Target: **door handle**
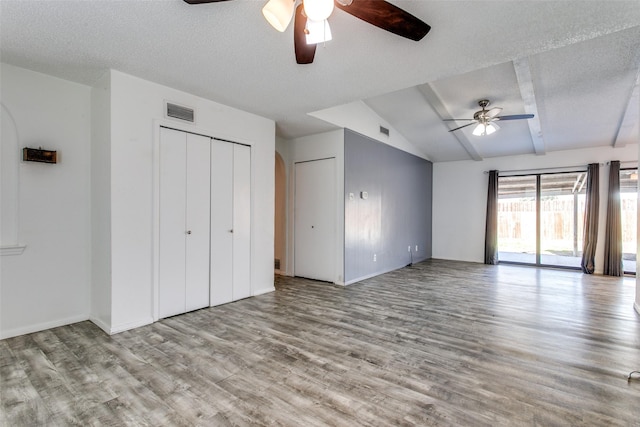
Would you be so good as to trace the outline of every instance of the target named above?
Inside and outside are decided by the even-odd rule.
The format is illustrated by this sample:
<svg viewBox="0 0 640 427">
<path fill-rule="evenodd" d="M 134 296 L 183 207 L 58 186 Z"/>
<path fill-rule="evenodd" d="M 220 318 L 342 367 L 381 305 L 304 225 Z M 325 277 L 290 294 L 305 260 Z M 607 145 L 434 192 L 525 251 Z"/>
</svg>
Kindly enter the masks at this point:
<svg viewBox="0 0 640 427">
<path fill-rule="evenodd" d="M 188 235 L 191 235 L 193 233 L 191 232 L 193 231 L 190 230 L 186 231 L 187 236 Z"/>
<path fill-rule="evenodd" d="M 231 229 L 230 228 L 229 233 L 233 233 L 233 229 Z"/>
</svg>

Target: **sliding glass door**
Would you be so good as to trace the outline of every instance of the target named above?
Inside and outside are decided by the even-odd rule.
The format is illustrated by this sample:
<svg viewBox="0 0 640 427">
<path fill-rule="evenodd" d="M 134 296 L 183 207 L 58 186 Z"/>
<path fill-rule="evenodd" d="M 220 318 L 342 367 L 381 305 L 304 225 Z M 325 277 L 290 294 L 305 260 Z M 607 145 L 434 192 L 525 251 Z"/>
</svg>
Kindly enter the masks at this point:
<svg viewBox="0 0 640 427">
<path fill-rule="evenodd" d="M 564 173 L 540 175 L 540 264 L 547 265 L 579 268 L 581 263 L 583 240 L 583 231 L 586 191 L 586 172 Z"/>
<path fill-rule="evenodd" d="M 498 257 L 500 261 L 535 264 L 537 251 L 536 239 L 537 217 L 537 176 L 515 176 L 513 177 L 498 177 L 498 246 L 499 250 Z"/>
<path fill-rule="evenodd" d="M 575 268 L 579 268 L 582 255 L 582 243 L 586 172 L 571 172 L 567 173 L 537 174 L 519 176 L 499 177 L 498 228 L 498 238 L 499 258 L 501 262 L 521 263 Z"/>
<path fill-rule="evenodd" d="M 638 169 L 624 169 L 620 171 L 620 192 L 621 214 L 623 269 L 624 273 L 636 274 L 637 229 L 638 177 Z"/>
</svg>

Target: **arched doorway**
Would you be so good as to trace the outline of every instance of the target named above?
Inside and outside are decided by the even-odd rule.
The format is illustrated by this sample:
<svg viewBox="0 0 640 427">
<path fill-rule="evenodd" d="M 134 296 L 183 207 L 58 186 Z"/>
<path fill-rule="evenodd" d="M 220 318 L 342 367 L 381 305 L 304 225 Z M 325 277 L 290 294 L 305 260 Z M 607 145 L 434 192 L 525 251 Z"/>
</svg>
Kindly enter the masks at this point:
<svg viewBox="0 0 640 427">
<path fill-rule="evenodd" d="M 286 181 L 286 171 L 285 164 L 280 154 L 276 151 L 275 156 L 275 204 L 274 227 L 274 272 L 277 274 L 286 274 Z"/>
</svg>

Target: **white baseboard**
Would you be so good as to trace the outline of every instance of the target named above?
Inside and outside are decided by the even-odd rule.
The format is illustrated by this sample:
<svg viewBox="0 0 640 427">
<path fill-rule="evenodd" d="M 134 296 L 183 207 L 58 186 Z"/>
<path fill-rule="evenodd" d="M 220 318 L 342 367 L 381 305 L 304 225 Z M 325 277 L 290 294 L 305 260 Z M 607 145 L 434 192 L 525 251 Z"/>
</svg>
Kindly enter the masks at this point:
<svg viewBox="0 0 640 427">
<path fill-rule="evenodd" d="M 24 251 L 26 249 L 26 245 L 14 245 L 12 246 L 6 246 L 0 247 L 0 256 L 8 256 L 21 255 Z"/>
<path fill-rule="evenodd" d="M 638 301 L 637 301 L 635 302 L 634 303 L 634 307 L 637 313 L 640 314 L 640 305 Z"/>
<path fill-rule="evenodd" d="M 344 285 L 350 285 L 370 278 L 378 276 L 383 274 L 401 269 L 407 267 L 407 265 L 404 265 L 396 267 L 379 271 L 347 281 Z M 421 258 L 413 261 L 413 264 L 418 264 L 416 263 L 423 262 L 429 258 Z"/>
<path fill-rule="evenodd" d="M 146 317 L 148 318 L 141 319 L 136 321 L 114 326 L 111 326 L 108 332 L 106 331 L 109 335 L 117 334 L 118 333 L 133 329 L 144 326 L 154 323 L 153 317 Z"/>
<path fill-rule="evenodd" d="M 105 333 L 110 334 L 110 328 L 109 324 L 102 320 L 95 317 L 90 317 L 89 320 L 105 332 Z"/>
<path fill-rule="evenodd" d="M 252 296 L 256 296 L 264 294 L 273 292 L 275 291 L 275 287 L 269 287 L 271 288 L 266 288 L 255 291 L 252 295 Z"/>
<path fill-rule="evenodd" d="M 0 331 L 0 339 L 4 339 L 27 334 L 67 325 L 84 321 L 89 320 L 89 316 L 85 314 L 81 315 L 73 316 L 67 318 L 54 320 L 26 326 L 11 329 L 4 331 Z"/>
<path fill-rule="evenodd" d="M 344 285 L 348 286 L 349 285 L 380 275 L 393 270 L 390 270 L 386 271 L 382 271 L 359 277 L 355 279 L 350 280 L 346 282 L 344 282 Z"/>
<path fill-rule="evenodd" d="M 294 274 L 285 270 L 274 270 L 274 274 L 277 275 L 285 276 L 290 277 L 294 277 Z"/>
</svg>

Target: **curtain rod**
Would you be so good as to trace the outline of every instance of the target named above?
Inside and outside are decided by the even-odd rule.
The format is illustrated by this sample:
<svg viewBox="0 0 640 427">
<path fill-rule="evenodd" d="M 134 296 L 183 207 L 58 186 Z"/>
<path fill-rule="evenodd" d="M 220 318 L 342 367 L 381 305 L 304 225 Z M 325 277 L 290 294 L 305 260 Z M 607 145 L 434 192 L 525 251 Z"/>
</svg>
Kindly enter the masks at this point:
<svg viewBox="0 0 640 427">
<path fill-rule="evenodd" d="M 634 166 L 638 167 L 637 166 L 638 162 L 636 161 L 622 161 L 620 162 L 621 166 L 627 164 L 625 165 Z M 605 164 L 610 165 L 610 161 Z"/>
<path fill-rule="evenodd" d="M 551 170 L 560 171 L 566 170 L 567 171 L 586 171 L 588 165 L 571 166 L 548 167 L 544 168 L 536 168 L 517 170 L 499 170 L 499 174 L 502 173 L 523 173 L 545 171 Z M 620 161 L 621 165 L 636 166 L 638 162 L 634 161 L 625 161 L 621 163 Z M 610 161 L 604 163 L 599 163 L 600 166 L 610 165 Z M 485 174 L 487 174 L 491 171 L 484 171 Z"/>
<path fill-rule="evenodd" d="M 519 173 L 536 172 L 548 170 L 556 170 L 579 171 L 586 171 L 588 165 L 579 165 L 577 166 L 562 166 L 556 167 L 536 168 L 517 170 L 498 170 L 499 174 L 502 173 Z M 485 174 L 487 174 L 491 171 L 484 171 Z M 605 164 L 601 163 L 599 164 L 602 166 Z"/>
</svg>

